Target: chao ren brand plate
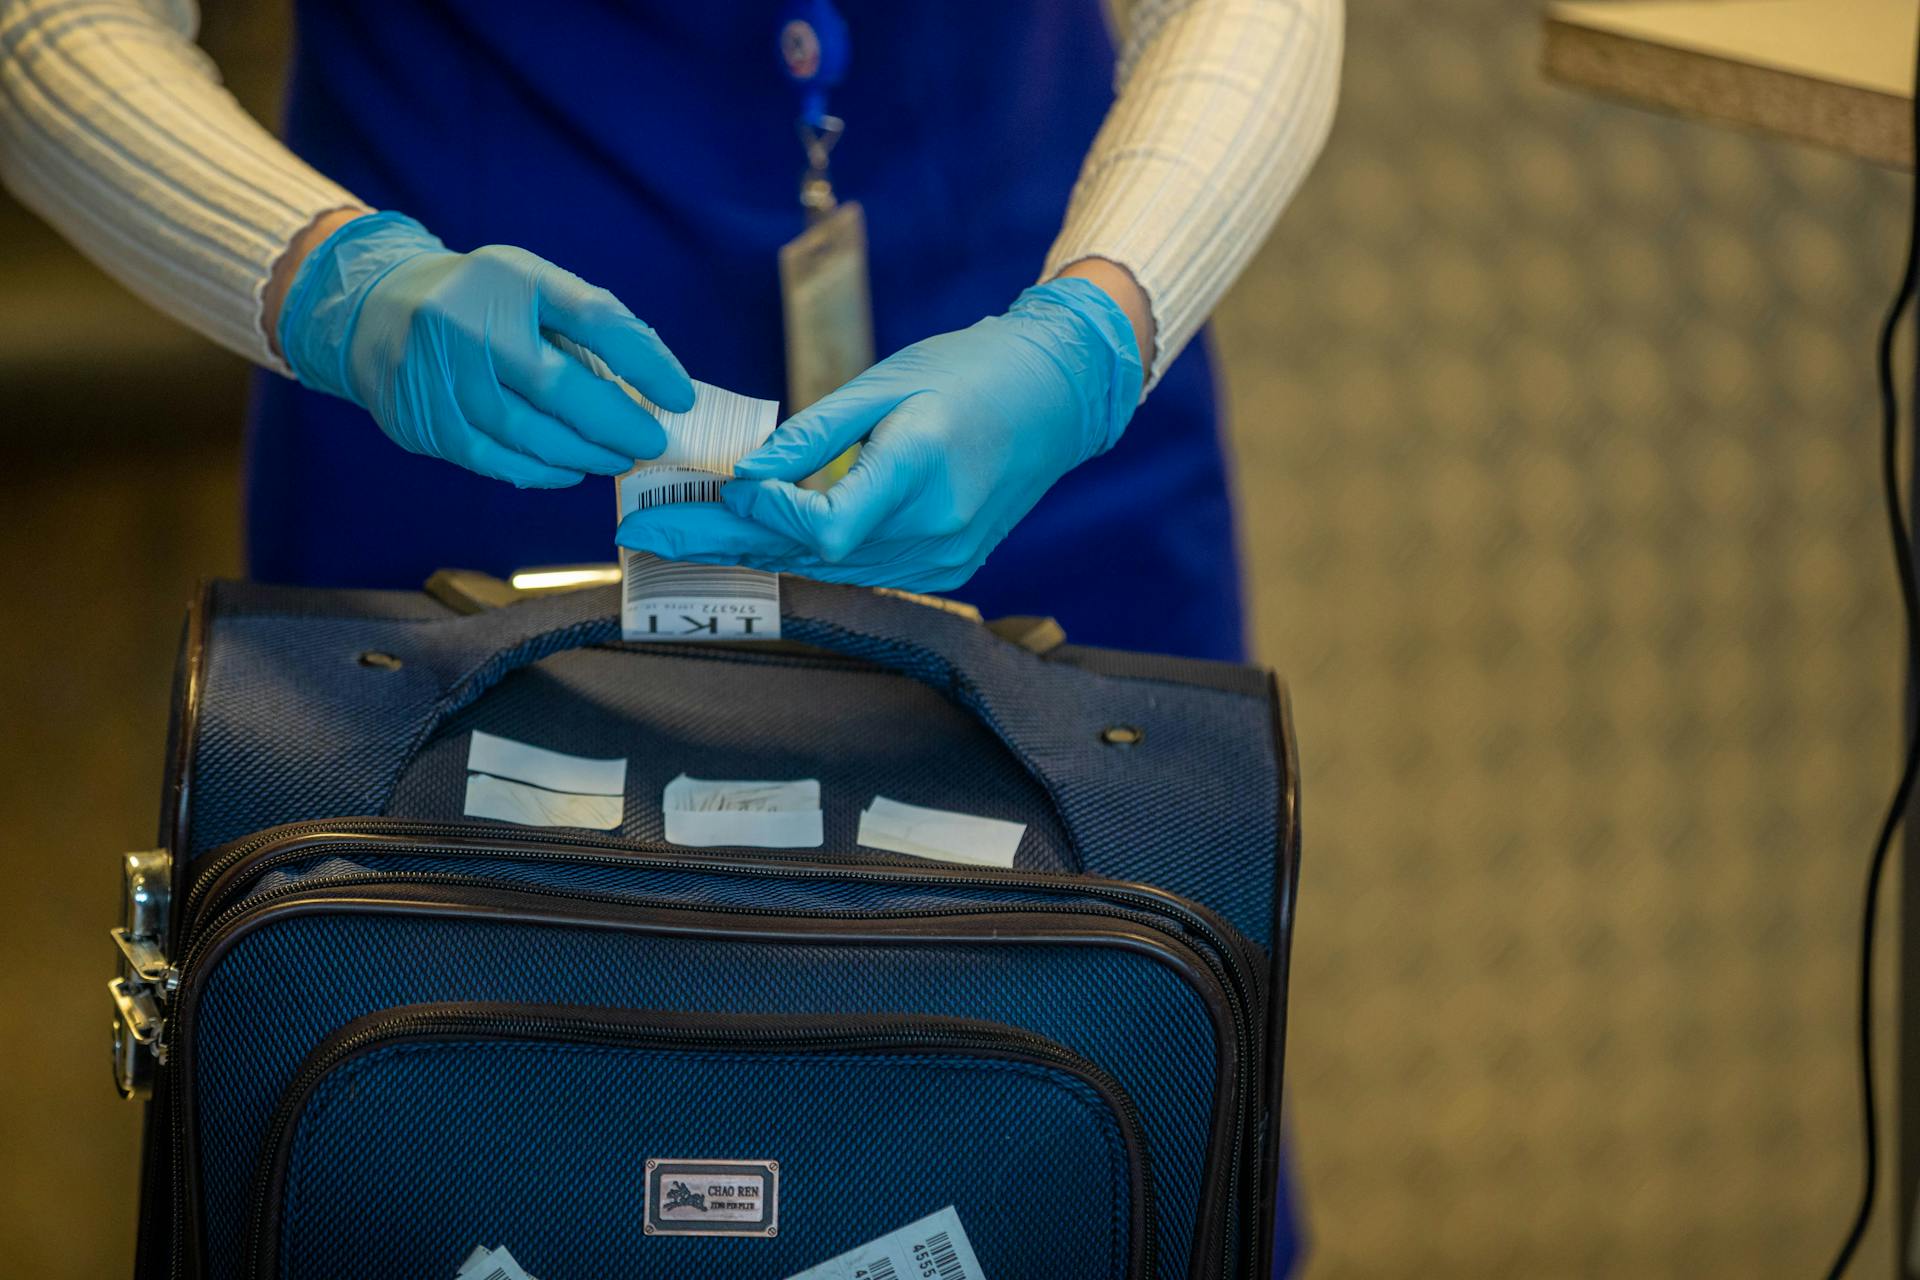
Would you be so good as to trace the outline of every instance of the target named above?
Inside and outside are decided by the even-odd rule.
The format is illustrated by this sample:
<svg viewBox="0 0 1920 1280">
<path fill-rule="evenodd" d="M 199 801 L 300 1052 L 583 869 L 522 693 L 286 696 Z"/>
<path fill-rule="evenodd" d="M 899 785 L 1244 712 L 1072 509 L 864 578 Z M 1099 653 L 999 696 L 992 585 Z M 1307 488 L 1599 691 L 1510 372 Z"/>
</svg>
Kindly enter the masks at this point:
<svg viewBox="0 0 1920 1280">
<path fill-rule="evenodd" d="M 775 1161 L 647 1159 L 645 1234 L 701 1236 L 726 1235 L 769 1237 L 777 1236 L 779 1163 Z"/>
</svg>

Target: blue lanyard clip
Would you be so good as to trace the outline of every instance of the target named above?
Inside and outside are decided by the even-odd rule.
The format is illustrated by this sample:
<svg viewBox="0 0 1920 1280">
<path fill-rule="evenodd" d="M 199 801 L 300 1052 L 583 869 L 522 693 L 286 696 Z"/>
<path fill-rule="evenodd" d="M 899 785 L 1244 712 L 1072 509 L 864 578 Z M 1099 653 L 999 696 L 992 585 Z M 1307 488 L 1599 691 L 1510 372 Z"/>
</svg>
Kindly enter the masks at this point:
<svg viewBox="0 0 1920 1280">
<path fill-rule="evenodd" d="M 799 93 L 801 123 L 822 130 L 828 120 L 827 93 L 841 82 L 851 58 L 847 24 L 831 0 L 788 0 L 778 33 L 777 48 L 785 75 Z"/>
<path fill-rule="evenodd" d="M 826 115 L 816 125 L 803 118 L 797 126 L 808 159 L 808 170 L 801 176 L 800 201 L 810 221 L 818 220 L 837 206 L 837 199 L 831 184 L 828 164 L 831 151 L 844 131 L 844 122 L 838 117 Z"/>
</svg>

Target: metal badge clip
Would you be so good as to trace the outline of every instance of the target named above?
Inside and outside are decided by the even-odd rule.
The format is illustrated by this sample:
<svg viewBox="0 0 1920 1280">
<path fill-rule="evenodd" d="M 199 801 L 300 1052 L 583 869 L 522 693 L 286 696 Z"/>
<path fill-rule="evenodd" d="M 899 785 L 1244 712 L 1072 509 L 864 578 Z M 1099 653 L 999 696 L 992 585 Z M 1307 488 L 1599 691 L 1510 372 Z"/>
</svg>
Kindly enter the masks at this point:
<svg viewBox="0 0 1920 1280">
<path fill-rule="evenodd" d="M 808 167 L 800 181 L 800 202 L 805 210 L 810 223 L 817 221 L 833 211 L 838 204 L 830 178 L 830 154 L 844 133 L 844 121 L 837 116 L 825 115 L 816 123 L 801 118 L 797 127 L 808 161 Z"/>
</svg>

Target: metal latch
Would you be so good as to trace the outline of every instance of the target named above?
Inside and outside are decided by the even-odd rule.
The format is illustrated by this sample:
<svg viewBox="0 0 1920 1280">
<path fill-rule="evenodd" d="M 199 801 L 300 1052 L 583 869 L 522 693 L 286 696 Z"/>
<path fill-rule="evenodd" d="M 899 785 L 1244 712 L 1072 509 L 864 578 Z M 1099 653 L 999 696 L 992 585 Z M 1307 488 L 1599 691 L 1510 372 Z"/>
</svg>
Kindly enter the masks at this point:
<svg viewBox="0 0 1920 1280">
<path fill-rule="evenodd" d="M 129 853 L 122 857 L 123 889 L 123 925 L 110 931 L 116 947 L 118 976 L 107 984 L 116 1009 L 112 1027 L 112 1057 L 116 1087 L 124 1098 L 142 1098 L 150 1093 L 154 1069 L 164 1058 L 164 1006 L 168 968 L 167 952 L 171 890 L 171 857 L 166 849 Z"/>
<path fill-rule="evenodd" d="M 157 1002 L 149 988 L 131 986 L 122 978 L 115 978 L 107 984 L 117 1010 L 111 1029 L 113 1067 L 116 1087 L 123 1098 L 133 1099 L 149 1096 L 163 1021 Z"/>
<path fill-rule="evenodd" d="M 163 1023 L 158 1003 L 150 988 L 132 985 L 123 978 L 116 978 L 109 981 L 108 988 L 117 1008 L 120 1025 L 125 1029 L 129 1043 L 145 1046 L 158 1042 Z"/>
<path fill-rule="evenodd" d="M 168 960 L 160 947 L 152 938 L 132 935 L 125 927 L 109 931 L 132 974 L 144 982 L 156 984 L 163 982 L 167 974 Z"/>
</svg>

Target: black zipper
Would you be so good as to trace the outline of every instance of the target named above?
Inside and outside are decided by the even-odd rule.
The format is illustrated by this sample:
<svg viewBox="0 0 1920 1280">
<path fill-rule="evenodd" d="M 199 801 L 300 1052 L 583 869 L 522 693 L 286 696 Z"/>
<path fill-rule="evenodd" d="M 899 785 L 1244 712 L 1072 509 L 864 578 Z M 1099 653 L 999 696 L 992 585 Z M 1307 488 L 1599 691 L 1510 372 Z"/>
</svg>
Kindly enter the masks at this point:
<svg viewBox="0 0 1920 1280">
<path fill-rule="evenodd" d="M 511 835 L 498 824 L 359 818 L 345 824 L 339 821 L 291 824 L 267 830 L 213 852 L 186 892 L 176 936 L 184 942 L 200 931 L 194 927 L 206 907 L 230 901 L 241 884 L 282 865 L 314 857 L 327 848 L 372 844 L 379 836 L 396 836 L 422 843 L 400 851 L 402 856 L 470 854 L 501 859 L 613 866 L 651 865 L 707 873 L 986 888 L 1015 888 L 1125 900 L 1181 920 L 1219 951 L 1250 1007 L 1260 988 L 1248 978 L 1266 967 L 1266 955 L 1206 907 L 1152 887 L 1075 872 L 1019 872 L 905 861 L 890 856 L 836 855 L 834 863 L 801 862 L 752 849 L 694 850 L 661 842 L 618 840 L 553 832 L 512 845 L 504 842 Z M 281 844 L 303 846 L 271 853 L 238 875 L 241 864 Z"/>
<path fill-rule="evenodd" d="M 835 1017 L 830 1021 L 816 1016 L 691 1014 L 548 1006 L 463 1002 L 405 1007 L 361 1017 L 330 1036 L 307 1057 L 283 1096 L 269 1126 L 252 1189 L 246 1255 L 252 1280 L 275 1280 L 278 1274 L 279 1208 L 296 1128 L 312 1093 L 327 1076 L 358 1055 L 406 1041 L 478 1039 L 570 1042 L 670 1050 L 724 1045 L 742 1051 L 883 1052 L 890 1050 L 984 1054 L 1063 1070 L 1093 1086 L 1118 1120 L 1132 1171 L 1128 1280 L 1152 1280 L 1157 1231 L 1150 1155 L 1138 1110 L 1122 1086 L 1099 1065 L 1046 1037 L 998 1023 L 931 1017 Z"/>
<path fill-rule="evenodd" d="M 216 853 L 189 893 L 188 912 L 205 913 L 207 891 L 241 863 L 286 842 L 303 846 L 261 859 L 246 878 L 280 863 L 312 857 L 331 847 L 371 843 L 363 837 L 398 836 L 421 843 L 397 851 L 409 856 L 439 852 L 542 861 L 631 866 L 646 863 L 743 876 L 861 881 L 958 888 L 1018 888 L 1112 901 L 1117 908 L 1072 907 L 1072 913 L 1128 919 L 1184 941 L 1189 931 L 1208 941 L 1210 949 L 1193 948 L 1226 994 L 1235 1043 L 1237 1079 L 1224 1221 L 1195 1227 L 1219 1230 L 1220 1276 L 1234 1274 L 1232 1219 L 1243 1198 L 1248 1152 L 1253 1149 L 1251 1100 L 1258 1095 L 1257 983 L 1247 962 L 1252 946 L 1205 908 L 1151 887 L 1084 876 L 948 867 L 794 864 L 761 855 L 735 852 L 720 860 L 585 837 L 543 834 L 538 840 L 507 846 L 497 825 L 360 818 L 349 832 L 332 822 L 293 824 L 264 832 Z M 424 872 L 387 872 L 334 876 L 287 885 L 223 909 L 202 929 L 189 915 L 191 934 L 168 986 L 182 986 L 213 939 L 239 919 L 268 904 L 297 894 L 380 884 L 416 884 L 512 892 L 634 909 L 645 901 L 622 896 Z M 1046 903 L 1007 903 L 875 912 L 806 913 L 756 907 L 669 903 L 676 910 L 763 917 L 816 916 L 833 919 L 903 919 L 1050 911 Z M 170 1107 L 175 1169 L 187 1180 L 196 1176 L 185 1164 L 185 1107 Z M 185 1280 L 184 1243 L 186 1204 L 178 1199 L 172 1280 Z M 1251 1247 L 1244 1250 L 1248 1280 L 1262 1274 Z M 218 897 L 228 900 L 239 876 Z M 168 1039 L 177 1041 L 186 1030 L 179 1026 Z M 449 843 L 471 839 L 472 847 Z"/>
<path fill-rule="evenodd" d="M 344 826 L 337 822 L 302 823 L 272 828 L 209 854 L 207 865 L 195 873 L 182 907 L 180 937 L 210 907 L 231 900 L 238 885 L 286 863 L 314 856 L 307 848 L 287 850 L 245 867 L 251 859 L 275 846 L 333 834 L 350 843 L 362 836 L 398 836 L 424 840 L 475 839 L 506 856 L 523 855 L 535 860 L 619 866 L 665 864 L 696 869 L 736 869 L 733 862 L 713 862 L 717 855 L 730 860 L 742 859 L 777 869 L 791 867 L 797 862 L 750 848 L 694 849 L 658 841 L 568 835 L 564 831 L 539 834 L 524 851 L 500 843 L 514 834 L 498 824 L 451 822 L 426 823 L 403 819 L 363 818 Z M 912 867 L 897 854 L 836 853 L 830 867 Z M 533 850 L 555 847 L 578 851 L 559 857 Z"/>
</svg>

